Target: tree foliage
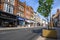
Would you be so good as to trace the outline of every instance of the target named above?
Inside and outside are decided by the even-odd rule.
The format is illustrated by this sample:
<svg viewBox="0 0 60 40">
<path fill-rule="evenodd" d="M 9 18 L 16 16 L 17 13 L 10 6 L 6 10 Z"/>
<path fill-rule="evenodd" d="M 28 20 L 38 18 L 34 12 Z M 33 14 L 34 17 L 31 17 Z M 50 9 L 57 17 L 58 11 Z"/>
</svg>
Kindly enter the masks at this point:
<svg viewBox="0 0 60 40">
<path fill-rule="evenodd" d="M 52 6 L 53 2 L 53 0 L 39 0 L 38 3 L 39 1 L 39 6 L 37 10 L 39 13 L 45 17 L 48 17 L 51 11 Z"/>
</svg>

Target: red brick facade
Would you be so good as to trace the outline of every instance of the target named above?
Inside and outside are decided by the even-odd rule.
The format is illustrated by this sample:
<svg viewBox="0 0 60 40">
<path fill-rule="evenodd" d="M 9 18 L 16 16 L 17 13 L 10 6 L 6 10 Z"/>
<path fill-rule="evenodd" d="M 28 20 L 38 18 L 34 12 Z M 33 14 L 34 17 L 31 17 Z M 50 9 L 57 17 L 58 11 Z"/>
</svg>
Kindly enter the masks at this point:
<svg viewBox="0 0 60 40">
<path fill-rule="evenodd" d="M 14 5 L 10 4 L 10 2 L 6 3 L 9 5 L 13 6 L 13 14 L 16 15 L 17 15 L 17 13 L 21 12 L 19 16 L 21 16 L 28 19 L 32 19 L 30 18 L 33 17 L 33 8 L 29 6 L 26 5 L 26 3 L 23 3 L 18 0 L 14 0 Z M 4 6 L 5 0 L 0 0 L 0 10 L 3 11 L 4 11 Z M 21 6 L 23 10 L 19 9 L 20 5 Z M 9 0 L 9 1 L 10 1 L 11 0 Z"/>
</svg>

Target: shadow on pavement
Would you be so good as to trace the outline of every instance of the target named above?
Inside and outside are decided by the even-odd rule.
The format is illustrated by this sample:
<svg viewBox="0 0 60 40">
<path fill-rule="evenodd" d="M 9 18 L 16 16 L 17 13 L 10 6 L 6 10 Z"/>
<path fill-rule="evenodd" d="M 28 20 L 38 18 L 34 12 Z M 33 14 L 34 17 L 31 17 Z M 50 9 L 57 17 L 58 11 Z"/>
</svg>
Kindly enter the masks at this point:
<svg viewBox="0 0 60 40">
<path fill-rule="evenodd" d="M 40 29 L 36 29 L 31 31 L 34 33 L 41 34 L 39 35 L 43 37 L 44 40 L 57 40 L 57 38 L 50 38 L 46 37 L 46 38 L 42 36 L 42 30 L 42 29 L 46 29 L 47 28 L 44 28 Z M 50 36 L 52 32 L 51 32 L 46 36 Z"/>
<path fill-rule="evenodd" d="M 57 36 L 55 37 L 51 36 L 53 37 L 48 37 L 50 36 L 52 32 L 50 32 L 47 36 L 46 38 L 45 36 L 45 40 L 57 40 Z M 42 37 L 44 37 L 43 35 Z"/>
<path fill-rule="evenodd" d="M 34 29 L 36 30 L 32 30 L 32 32 L 40 35 L 41 37 L 42 33 L 42 29 Z"/>
<path fill-rule="evenodd" d="M 47 29 L 48 28 L 41 28 L 41 29 L 36 29 L 31 31 L 34 33 L 39 33 L 37 34 L 42 33 L 42 29 Z"/>
</svg>

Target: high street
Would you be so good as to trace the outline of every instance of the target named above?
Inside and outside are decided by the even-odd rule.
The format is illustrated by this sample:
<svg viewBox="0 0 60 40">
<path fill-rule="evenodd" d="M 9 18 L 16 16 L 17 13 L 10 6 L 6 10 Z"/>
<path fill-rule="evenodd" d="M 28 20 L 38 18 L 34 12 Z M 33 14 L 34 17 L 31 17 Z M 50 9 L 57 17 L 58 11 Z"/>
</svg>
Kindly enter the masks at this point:
<svg viewBox="0 0 60 40">
<path fill-rule="evenodd" d="M 14 30 L 16 29 L 12 30 L 0 31 L 0 40 L 36 40 L 37 38 L 41 33 L 41 28 L 37 27 L 35 28 L 24 28 L 18 29 Z"/>
</svg>

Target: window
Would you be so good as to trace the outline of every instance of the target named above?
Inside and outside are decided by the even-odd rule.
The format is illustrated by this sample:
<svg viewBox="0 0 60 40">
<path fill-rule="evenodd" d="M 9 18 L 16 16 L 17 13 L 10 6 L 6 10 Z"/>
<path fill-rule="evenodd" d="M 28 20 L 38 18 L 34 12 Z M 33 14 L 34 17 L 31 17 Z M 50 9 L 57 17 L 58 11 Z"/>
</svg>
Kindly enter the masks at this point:
<svg viewBox="0 0 60 40">
<path fill-rule="evenodd" d="M 9 2 L 9 0 L 5 0 L 5 2 Z"/>
<path fill-rule="evenodd" d="M 29 13 L 29 10 L 27 10 L 27 13 Z"/>
<path fill-rule="evenodd" d="M 20 16 L 20 12 L 19 12 L 16 14 Z"/>
<path fill-rule="evenodd" d="M 15 1 L 15 0 L 10 0 L 10 2 L 13 6 Z"/>
<path fill-rule="evenodd" d="M 13 14 L 13 6 L 7 5 L 9 4 L 4 4 L 4 11 L 9 13 Z"/>
<path fill-rule="evenodd" d="M 7 11 L 9 14 L 10 10 L 10 7 L 7 3 L 8 7 L 7 5 Z"/>
<path fill-rule="evenodd" d="M 10 13 L 14 14 L 13 13 L 13 8 L 14 7 L 10 6 Z"/>
<path fill-rule="evenodd" d="M 22 14 L 24 13 L 20 11 L 20 14 Z"/>
<path fill-rule="evenodd" d="M 0 4 L 1 4 L 1 0 L 0 0 Z"/>
<path fill-rule="evenodd" d="M 24 11 L 24 8 L 21 4 L 19 7 L 20 10 Z"/>
<path fill-rule="evenodd" d="M 4 11 L 6 12 L 8 9 L 8 5 L 6 4 L 4 4 Z"/>
<path fill-rule="evenodd" d="M 23 12 L 22 13 L 21 11 L 16 14 L 22 17 L 24 17 Z"/>
<path fill-rule="evenodd" d="M 20 16 L 23 17 L 23 12 L 20 11 Z"/>
<path fill-rule="evenodd" d="M 23 17 L 23 12 L 20 12 L 20 16 Z"/>
<path fill-rule="evenodd" d="M 26 9 L 26 13 L 29 14 L 31 13 L 29 9 Z"/>
</svg>

